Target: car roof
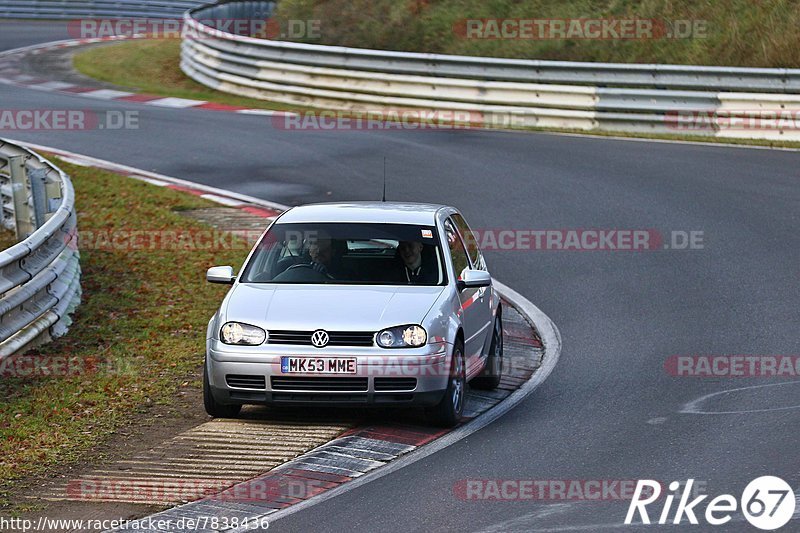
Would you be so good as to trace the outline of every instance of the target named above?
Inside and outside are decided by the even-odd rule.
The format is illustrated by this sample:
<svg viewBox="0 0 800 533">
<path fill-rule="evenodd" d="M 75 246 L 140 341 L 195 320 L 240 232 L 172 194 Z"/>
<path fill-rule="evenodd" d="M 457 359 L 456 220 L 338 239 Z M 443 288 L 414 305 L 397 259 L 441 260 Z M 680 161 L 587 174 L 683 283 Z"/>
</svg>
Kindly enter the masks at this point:
<svg viewBox="0 0 800 533">
<path fill-rule="evenodd" d="M 387 223 L 436 226 L 436 213 L 447 206 L 435 204 L 400 202 L 343 202 L 341 203 L 325 203 L 311 204 L 292 208 L 280 217 L 276 223 L 307 223 L 311 222 L 344 223 L 369 222 L 376 223 Z"/>
</svg>

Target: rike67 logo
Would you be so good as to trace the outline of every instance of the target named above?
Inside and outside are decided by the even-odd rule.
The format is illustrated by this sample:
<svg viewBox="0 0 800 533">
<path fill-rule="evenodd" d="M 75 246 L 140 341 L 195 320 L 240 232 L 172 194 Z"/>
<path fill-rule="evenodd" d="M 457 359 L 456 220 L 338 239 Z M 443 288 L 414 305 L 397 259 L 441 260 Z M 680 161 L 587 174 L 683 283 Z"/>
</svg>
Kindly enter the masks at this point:
<svg viewBox="0 0 800 533">
<path fill-rule="evenodd" d="M 669 483 L 669 492 L 666 496 L 656 523 L 662 525 L 669 523 L 672 514 L 671 524 L 680 524 L 684 519 L 694 525 L 699 524 L 698 515 L 705 519 L 706 523 L 713 525 L 723 525 L 733 520 L 739 506 L 744 517 L 752 526 L 762 530 L 775 530 L 787 524 L 794 514 L 796 503 L 795 495 L 790 485 L 780 478 L 772 476 L 762 476 L 750 482 L 744 490 L 739 501 L 733 495 L 727 494 L 716 496 L 707 503 L 704 513 L 700 513 L 700 505 L 709 495 L 701 495 L 689 501 L 692 494 L 693 478 L 687 481 L 681 494 L 676 494 L 682 485 L 677 481 Z M 628 525 L 633 523 L 633 519 L 638 514 L 642 524 L 651 524 L 651 519 L 647 507 L 661 498 L 662 488 L 659 482 L 652 480 L 638 480 L 624 523 Z M 679 500 L 673 515 L 672 507 L 677 495 Z"/>
</svg>

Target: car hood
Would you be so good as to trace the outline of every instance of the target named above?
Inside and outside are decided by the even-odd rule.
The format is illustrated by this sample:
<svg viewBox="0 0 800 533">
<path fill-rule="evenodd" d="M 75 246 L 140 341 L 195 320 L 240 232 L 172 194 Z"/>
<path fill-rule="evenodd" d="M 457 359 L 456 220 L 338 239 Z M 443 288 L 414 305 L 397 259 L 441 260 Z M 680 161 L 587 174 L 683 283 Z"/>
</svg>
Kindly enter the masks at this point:
<svg viewBox="0 0 800 533">
<path fill-rule="evenodd" d="M 376 331 L 388 327 L 421 322 L 445 288 L 441 286 L 377 286 L 240 284 L 229 295 L 226 310 L 226 321 L 239 321 L 273 329 L 307 331 L 322 329 L 333 331 Z"/>
</svg>

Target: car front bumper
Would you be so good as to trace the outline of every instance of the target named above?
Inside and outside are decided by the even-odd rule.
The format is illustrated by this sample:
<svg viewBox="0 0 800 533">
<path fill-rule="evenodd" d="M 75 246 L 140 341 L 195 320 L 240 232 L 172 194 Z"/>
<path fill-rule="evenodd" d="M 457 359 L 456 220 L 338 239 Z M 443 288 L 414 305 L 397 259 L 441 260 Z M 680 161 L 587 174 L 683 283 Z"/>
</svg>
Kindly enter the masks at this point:
<svg viewBox="0 0 800 533">
<path fill-rule="evenodd" d="M 303 346 L 286 346 L 234 347 L 212 340 L 208 344 L 206 361 L 211 391 L 216 401 L 222 404 L 314 404 L 337 405 L 433 405 L 440 401 L 447 386 L 448 378 L 450 345 L 444 343 L 430 344 L 417 349 L 388 350 L 377 348 L 324 349 L 320 350 Z M 356 372 L 347 374 L 310 373 L 282 373 L 281 368 L 281 357 L 338 358 L 356 358 Z"/>
</svg>

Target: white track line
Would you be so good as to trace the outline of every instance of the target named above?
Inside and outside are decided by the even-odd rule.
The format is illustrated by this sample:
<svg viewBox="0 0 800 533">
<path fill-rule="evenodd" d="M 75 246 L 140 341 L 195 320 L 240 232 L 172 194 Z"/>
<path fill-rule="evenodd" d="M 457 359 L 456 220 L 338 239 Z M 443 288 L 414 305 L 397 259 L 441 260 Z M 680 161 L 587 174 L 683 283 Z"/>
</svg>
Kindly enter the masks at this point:
<svg viewBox="0 0 800 533">
<path fill-rule="evenodd" d="M 166 97 L 147 102 L 147 105 L 180 109 L 190 108 L 206 104 L 209 102 L 200 100 L 172 97 Z"/>
<path fill-rule="evenodd" d="M 244 202 L 271 209 L 284 211 L 290 209 L 290 206 L 250 196 L 205 185 L 190 181 L 140 169 L 85 155 L 19 140 L 9 139 L 9 141 L 37 150 L 49 152 L 61 157 L 67 158 L 68 162 L 83 164 L 89 163 L 91 165 L 110 170 L 129 174 L 134 178 L 144 178 L 195 189 L 206 193 Z"/>
<path fill-rule="evenodd" d="M 723 390 L 708 394 L 702 396 L 685 404 L 679 413 L 683 414 L 712 415 L 745 414 L 799 409 L 800 405 L 781 407 L 726 411 L 709 411 L 703 410 L 700 406 L 713 397 L 722 396 L 736 392 L 771 387 L 800 384 L 800 381 L 791 381 L 787 382 L 783 382 L 763 384 Z"/>
<path fill-rule="evenodd" d="M 29 86 L 31 89 L 47 91 L 58 91 L 63 89 L 70 88 L 75 86 L 75 84 L 58 81 L 51 81 L 43 83 Z"/>
<path fill-rule="evenodd" d="M 104 100 L 114 100 L 123 97 L 133 96 L 135 93 L 124 91 L 120 91 L 108 89 L 99 89 L 97 90 L 81 93 L 80 96 Z"/>
</svg>

